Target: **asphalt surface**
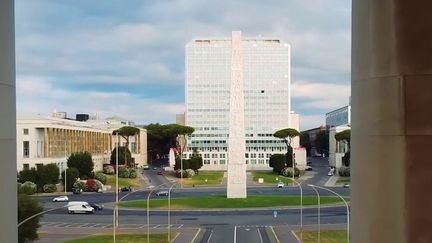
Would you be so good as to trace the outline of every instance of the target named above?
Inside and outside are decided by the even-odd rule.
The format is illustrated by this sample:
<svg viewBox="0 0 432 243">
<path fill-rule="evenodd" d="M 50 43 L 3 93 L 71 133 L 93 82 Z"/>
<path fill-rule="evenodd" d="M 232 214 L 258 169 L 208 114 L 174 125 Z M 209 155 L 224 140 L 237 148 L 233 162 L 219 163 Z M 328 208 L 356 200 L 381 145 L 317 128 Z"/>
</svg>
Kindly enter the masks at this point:
<svg viewBox="0 0 432 243">
<path fill-rule="evenodd" d="M 168 227 L 168 213 L 163 210 L 150 210 L 149 225 L 154 230 L 170 228 L 174 229 L 191 228 L 199 228 L 204 231 L 201 238 L 198 242 L 245 242 L 249 243 L 260 242 L 270 242 L 270 237 L 266 228 L 272 226 L 295 226 L 300 224 L 301 214 L 303 225 L 314 225 L 318 223 L 318 208 L 308 208 L 301 210 L 299 208 L 283 209 L 270 208 L 261 210 L 216 210 L 211 211 L 195 210 L 171 211 L 171 225 Z M 45 214 L 41 221 L 44 227 L 50 227 L 55 229 L 88 227 L 104 229 L 112 228 L 113 210 L 108 208 L 90 215 L 68 215 L 66 208 L 61 208 Z M 328 164 L 326 158 L 310 158 L 313 169 L 313 176 L 302 183 L 303 195 L 315 195 L 315 193 L 307 184 L 323 185 L 327 180 Z M 120 209 L 119 216 L 120 227 L 138 229 L 147 227 L 147 214 L 146 210 Z M 320 212 L 321 224 L 346 224 L 346 206 L 334 206 L 332 207 L 321 207 Z M 226 188 L 173 188 L 172 197 L 193 197 L 207 195 L 226 195 Z M 299 187 L 286 187 L 282 188 L 270 187 L 248 187 L 248 195 L 299 195 Z M 115 193 L 101 193 L 69 195 L 69 201 L 84 201 L 102 203 L 109 203 L 115 201 Z M 156 186 L 165 183 L 170 184 L 166 178 L 157 174 L 157 170 L 150 169 L 143 172 L 150 179 L 152 184 Z M 52 203 L 52 196 L 40 196 L 39 198 L 45 209 L 60 207 L 67 203 Z M 151 190 L 135 191 L 128 196 L 124 200 L 146 199 Z M 350 188 L 335 187 L 329 188 L 346 197 L 350 196 Z M 326 191 L 320 191 L 321 196 L 333 195 Z M 120 192 L 119 198 L 125 196 L 129 192 Z M 150 198 L 158 198 L 153 194 Z M 277 211 L 277 217 L 275 217 L 274 211 Z"/>
</svg>

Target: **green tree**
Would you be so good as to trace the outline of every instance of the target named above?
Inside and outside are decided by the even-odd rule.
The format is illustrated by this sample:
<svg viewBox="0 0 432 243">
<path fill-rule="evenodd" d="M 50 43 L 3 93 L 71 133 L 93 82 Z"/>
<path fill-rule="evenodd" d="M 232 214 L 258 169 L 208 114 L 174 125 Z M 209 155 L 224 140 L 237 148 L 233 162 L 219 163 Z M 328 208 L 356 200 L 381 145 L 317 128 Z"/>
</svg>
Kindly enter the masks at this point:
<svg viewBox="0 0 432 243">
<path fill-rule="evenodd" d="M 22 183 L 29 181 L 35 183 L 37 179 L 37 172 L 35 168 L 30 168 L 32 169 L 25 169 L 20 171 L 18 176 L 19 180 L 18 181 Z"/>
<path fill-rule="evenodd" d="M 76 153 L 72 153 L 70 157 L 69 157 L 67 161 L 67 165 L 68 167 L 72 167 L 78 169 L 79 173 L 79 177 L 83 179 L 87 179 L 87 178 L 91 177 L 94 168 L 94 164 L 92 158 L 92 156 L 90 152 L 80 152 Z"/>
<path fill-rule="evenodd" d="M 318 153 L 323 153 L 327 155 L 328 157 L 329 149 L 329 131 L 327 130 L 322 130 L 317 134 L 315 143 L 318 151 Z"/>
<path fill-rule="evenodd" d="M 197 150 L 195 149 L 192 154 L 191 156 L 190 163 L 190 169 L 194 170 L 198 175 L 198 170 L 203 166 L 203 162 L 202 158 L 199 154 Z"/>
<path fill-rule="evenodd" d="M 158 158 L 162 157 L 162 155 L 168 154 L 171 147 L 171 135 L 167 131 L 167 125 L 162 125 L 158 123 L 150 124 L 144 127 L 147 131 L 147 140 L 148 160 L 151 164 L 152 161 Z"/>
<path fill-rule="evenodd" d="M 59 168 L 56 164 L 52 163 L 51 164 L 43 165 L 38 166 L 37 170 L 36 171 L 36 181 L 35 183 L 37 184 L 38 190 L 42 190 L 43 186 L 46 184 L 54 184 L 58 183 L 60 171 L 59 173 Z"/>
<path fill-rule="evenodd" d="M 272 167 L 274 172 L 281 173 L 282 169 L 286 168 L 285 167 L 286 161 L 286 156 L 283 154 L 274 154 L 270 157 L 269 162 L 269 166 Z"/>
<path fill-rule="evenodd" d="M 292 141 L 295 137 L 300 136 L 300 134 L 296 129 L 290 128 L 285 128 L 287 129 L 283 129 L 276 131 L 273 135 L 274 137 L 282 139 L 285 143 L 287 147 L 287 155 L 286 153 L 287 158 L 286 161 L 287 167 L 295 167 L 295 166 L 293 162 L 293 151 L 291 145 Z"/>
<path fill-rule="evenodd" d="M 24 194 L 18 194 L 18 221 L 19 223 L 29 217 L 42 212 L 43 208 L 39 204 L 38 200 L 34 198 Z M 37 216 L 21 225 L 18 229 L 18 242 L 22 243 L 27 242 L 31 242 L 38 239 L 37 229 L 40 227 L 39 223 L 41 216 Z"/>
<path fill-rule="evenodd" d="M 308 155 L 310 154 L 310 150 L 312 147 L 310 139 L 309 133 L 305 132 L 301 132 L 300 137 L 300 145 L 306 149 Z"/>
<path fill-rule="evenodd" d="M 129 138 L 132 136 L 134 136 L 140 133 L 140 131 L 137 127 L 129 126 L 125 126 L 112 132 L 114 133 L 112 134 L 117 134 L 124 138 L 126 142 L 125 147 L 128 148 L 129 148 Z M 128 167 L 134 167 L 134 164 L 132 164 L 132 160 L 128 158 L 126 153 L 123 154 L 123 155 L 125 163 Z"/>
<path fill-rule="evenodd" d="M 344 130 L 335 134 L 335 139 L 338 141 L 342 141 L 347 142 L 345 143 L 349 146 L 347 147 L 350 148 L 350 144 L 351 130 L 349 129 L 345 129 L 347 130 Z"/>
<path fill-rule="evenodd" d="M 335 139 L 338 141 L 342 141 L 346 143 L 348 147 L 348 151 L 346 152 L 342 158 L 342 161 L 345 166 L 350 166 L 350 144 L 351 130 L 349 129 L 345 129 L 347 130 L 344 130 L 335 134 Z"/>
<path fill-rule="evenodd" d="M 71 191 L 73 186 L 73 185 L 77 179 L 78 177 L 79 179 L 79 173 L 78 169 L 74 168 L 75 167 L 71 167 L 62 172 L 62 182 L 64 186 L 65 180 L 65 171 L 66 173 L 66 183 L 67 191 Z"/>
<path fill-rule="evenodd" d="M 120 146 L 122 147 L 118 147 L 118 164 L 121 165 L 125 165 L 126 161 L 132 161 L 131 153 L 130 152 L 128 148 L 126 147 Z M 116 148 L 114 148 L 111 154 L 110 163 L 113 165 L 117 164 L 116 163 L 116 152 L 117 154 Z"/>
</svg>

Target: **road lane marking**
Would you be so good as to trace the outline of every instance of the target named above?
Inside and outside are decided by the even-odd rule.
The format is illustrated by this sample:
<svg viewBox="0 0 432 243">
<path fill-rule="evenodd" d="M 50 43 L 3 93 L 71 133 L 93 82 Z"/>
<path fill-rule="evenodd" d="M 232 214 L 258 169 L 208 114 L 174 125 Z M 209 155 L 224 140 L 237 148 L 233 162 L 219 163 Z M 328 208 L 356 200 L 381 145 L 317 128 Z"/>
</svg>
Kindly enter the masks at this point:
<svg viewBox="0 0 432 243">
<path fill-rule="evenodd" d="M 232 242 L 236 243 L 236 234 L 237 226 L 235 226 L 234 229 L 234 241 Z"/>
<path fill-rule="evenodd" d="M 161 226 L 161 224 L 159 224 L 153 227 L 151 228 L 159 228 L 157 227 Z"/>
<path fill-rule="evenodd" d="M 280 241 L 277 236 L 272 226 L 270 226 L 270 228 L 274 236 L 277 243 L 280 243 Z"/>
<path fill-rule="evenodd" d="M 192 243 L 194 243 L 199 234 L 201 230 L 201 228 L 198 228 L 198 230 L 191 242 Z"/>
<path fill-rule="evenodd" d="M 213 233 L 213 228 L 210 233 L 209 237 L 207 241 L 207 243 L 209 243 Z"/>
<path fill-rule="evenodd" d="M 259 229 L 261 228 L 257 228 L 258 233 L 260 240 L 261 243 L 263 243 L 262 235 L 261 234 Z"/>
<path fill-rule="evenodd" d="M 297 240 L 299 243 L 301 243 L 301 241 L 294 231 L 292 229 L 291 232 Z"/>
</svg>

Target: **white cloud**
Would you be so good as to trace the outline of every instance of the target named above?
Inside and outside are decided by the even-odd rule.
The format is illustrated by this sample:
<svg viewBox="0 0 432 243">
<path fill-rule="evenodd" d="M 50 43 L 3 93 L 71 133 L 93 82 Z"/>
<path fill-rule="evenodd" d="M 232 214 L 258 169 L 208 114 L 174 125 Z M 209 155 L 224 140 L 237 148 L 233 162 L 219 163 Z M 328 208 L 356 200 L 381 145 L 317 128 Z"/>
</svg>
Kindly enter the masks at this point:
<svg viewBox="0 0 432 243">
<path fill-rule="evenodd" d="M 325 115 L 300 115 L 300 129 L 301 131 L 317 127 L 323 125 L 325 125 Z"/>
<path fill-rule="evenodd" d="M 302 101 L 302 106 L 308 108 L 326 110 L 330 111 L 331 110 L 345 105 L 348 103 L 351 90 L 349 85 L 336 84 L 328 83 L 316 83 L 304 81 L 296 81 L 291 85 L 292 91 L 292 95 L 293 99 L 298 99 Z"/>
</svg>

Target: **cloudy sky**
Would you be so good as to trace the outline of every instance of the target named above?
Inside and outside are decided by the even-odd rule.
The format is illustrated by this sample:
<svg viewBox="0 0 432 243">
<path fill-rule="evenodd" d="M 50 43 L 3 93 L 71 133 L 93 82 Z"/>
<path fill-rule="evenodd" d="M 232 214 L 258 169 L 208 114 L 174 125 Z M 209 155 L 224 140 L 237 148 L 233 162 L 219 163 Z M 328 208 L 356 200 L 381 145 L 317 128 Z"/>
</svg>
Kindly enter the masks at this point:
<svg viewBox="0 0 432 243">
<path fill-rule="evenodd" d="M 54 110 L 67 112 L 72 117 L 77 113 L 97 114 L 102 117 L 116 115 L 133 120 L 140 124 L 147 124 L 152 122 L 175 123 L 175 115 L 184 111 L 184 45 L 194 37 L 229 36 L 232 30 L 241 30 L 244 36 L 266 36 L 279 37 L 292 44 L 292 92 L 293 110 L 301 114 L 301 130 L 325 124 L 324 113 L 347 104 L 350 93 L 350 48 L 351 0 L 274 0 L 270 1 L 250 0 L 160 0 L 156 1 L 134 0 L 16 0 L 17 102 L 17 110 L 22 113 L 49 114 Z"/>
</svg>

